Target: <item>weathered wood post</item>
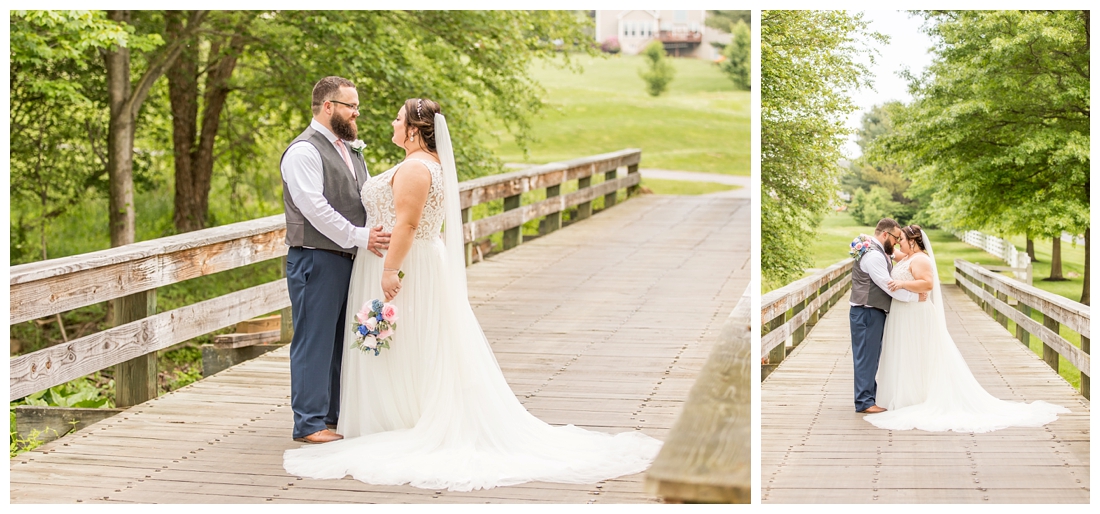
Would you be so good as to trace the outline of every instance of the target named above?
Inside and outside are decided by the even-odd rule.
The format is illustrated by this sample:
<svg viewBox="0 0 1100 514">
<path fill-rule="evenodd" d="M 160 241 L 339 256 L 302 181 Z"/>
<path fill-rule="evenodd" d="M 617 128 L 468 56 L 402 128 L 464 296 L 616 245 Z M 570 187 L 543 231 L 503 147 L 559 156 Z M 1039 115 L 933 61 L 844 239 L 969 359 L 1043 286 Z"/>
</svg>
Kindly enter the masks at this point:
<svg viewBox="0 0 1100 514">
<path fill-rule="evenodd" d="M 293 329 L 292 306 L 287 306 L 280 311 L 280 342 L 286 344 L 290 344 L 292 340 L 294 331 Z M 286 256 L 281 257 L 281 266 L 280 270 L 282 278 L 286 278 Z"/>
<path fill-rule="evenodd" d="M 465 264 L 468 268 L 472 263 L 473 249 L 474 242 L 465 243 L 464 247 L 465 259 Z M 468 207 L 461 210 L 461 220 L 463 224 L 471 222 L 471 208 Z"/>
<path fill-rule="evenodd" d="M 616 204 L 618 190 L 613 190 L 604 196 L 604 209 L 612 207 Z M 610 181 L 616 179 L 617 175 L 617 169 L 612 169 L 612 170 L 605 172 L 605 181 Z"/>
<path fill-rule="evenodd" d="M 819 308 L 812 313 L 807 321 L 806 325 L 812 329 L 819 321 L 826 307 L 827 299 L 825 299 Z M 824 294 L 830 286 L 831 281 L 827 281 L 806 301 L 809 302 L 818 298 Z"/>
<path fill-rule="evenodd" d="M 1015 330 L 1015 337 L 1019 340 L 1026 346 L 1030 347 L 1030 334 L 1017 322 Z M 1025 316 L 1030 317 L 1031 311 L 1030 307 L 1018 299 L 1017 298 L 1016 309 Z"/>
<path fill-rule="evenodd" d="M 627 191 L 628 197 L 636 195 L 640 190 L 640 181 L 637 185 L 629 186 Z M 634 164 L 627 167 L 628 174 L 638 174 L 638 164 Z"/>
<path fill-rule="evenodd" d="M 1090 377 L 1084 373 L 1080 373 L 1080 390 L 1082 395 L 1087 399 L 1091 400 L 1090 393 Z M 1091 354 L 1090 349 L 1090 339 L 1081 335 L 1080 347 L 1083 352 L 1087 354 Z"/>
<path fill-rule="evenodd" d="M 592 201 L 587 201 L 579 204 L 577 206 L 576 220 L 581 220 L 589 218 L 592 213 Z M 591 186 L 591 176 L 588 176 L 578 179 L 578 190 L 584 189 Z"/>
<path fill-rule="evenodd" d="M 793 347 L 797 347 L 805 338 L 806 330 L 806 325 L 802 324 L 792 332 L 792 343 Z M 796 304 L 790 312 L 790 317 L 792 318 L 804 310 L 807 303 L 807 299 L 804 299 Z"/>
<path fill-rule="evenodd" d="M 562 214 L 560 210 L 548 215 L 541 220 L 539 230 L 540 235 L 544 235 L 557 230 L 561 228 Z M 560 196 L 561 184 L 546 187 L 546 197 L 549 198 Z"/>
<path fill-rule="evenodd" d="M 1043 346 L 1043 359 L 1056 373 L 1059 372 L 1059 354 L 1055 349 L 1049 346 L 1044 341 Z M 1044 313 L 1044 318 L 1043 323 L 1045 327 L 1051 330 L 1056 334 L 1059 334 L 1059 322 L 1047 314 Z"/>
<path fill-rule="evenodd" d="M 503 250 L 507 250 L 515 247 L 522 243 L 522 225 L 513 228 L 507 229 L 503 232 Z M 520 207 L 521 201 L 521 194 L 509 196 L 504 198 L 504 211 L 514 210 Z"/>
<path fill-rule="evenodd" d="M 115 365 L 115 406 L 123 408 L 139 404 L 157 397 L 157 352 L 154 351 Z M 153 289 L 113 299 L 114 326 L 120 326 L 156 314 L 156 290 Z"/>
<path fill-rule="evenodd" d="M 772 371 L 785 359 L 786 353 L 786 343 L 783 341 L 770 351 L 768 355 L 768 363 Z M 767 325 L 769 334 L 773 330 L 784 324 L 787 318 L 789 311 L 786 313 L 782 314 L 771 320 Z"/>
<path fill-rule="evenodd" d="M 1006 315 L 1002 313 L 998 310 L 995 310 L 996 313 L 995 320 L 1007 329 L 1008 325 L 1008 319 Z M 1008 295 L 997 290 L 996 294 L 996 298 L 1000 300 L 1006 304 L 1008 303 Z"/>
</svg>

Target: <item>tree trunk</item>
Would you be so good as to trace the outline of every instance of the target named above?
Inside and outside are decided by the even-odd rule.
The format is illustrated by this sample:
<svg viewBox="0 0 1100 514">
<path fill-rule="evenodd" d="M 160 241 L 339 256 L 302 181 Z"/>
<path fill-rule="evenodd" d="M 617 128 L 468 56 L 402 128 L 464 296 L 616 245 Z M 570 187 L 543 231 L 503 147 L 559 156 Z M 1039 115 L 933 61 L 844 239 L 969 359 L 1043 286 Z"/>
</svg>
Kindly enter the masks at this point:
<svg viewBox="0 0 1100 514">
<path fill-rule="evenodd" d="M 131 94 L 130 67 L 130 50 L 126 47 L 120 46 L 107 50 L 105 56 L 108 98 L 110 117 L 108 137 L 109 218 L 111 245 L 115 247 L 133 243 L 135 236 L 135 212 L 133 200 L 133 188 L 132 165 L 134 120 L 128 105 Z M 131 19 L 130 11 L 108 11 L 108 20 L 129 24 Z"/>
<path fill-rule="evenodd" d="M 197 216 L 191 201 L 195 196 L 193 189 L 193 175 L 198 112 L 198 37 L 188 38 L 176 62 L 166 71 L 173 126 L 174 172 L 175 184 L 174 201 L 175 209 L 173 221 L 178 232 L 182 233 L 202 228 L 204 220 Z M 188 14 L 182 11 L 168 11 L 165 15 L 167 37 L 176 39 L 185 30 L 184 21 Z"/>
<path fill-rule="evenodd" d="M 1084 267 L 1083 288 L 1080 302 L 1086 305 L 1090 305 L 1090 227 L 1086 227 L 1084 235 L 1085 239 L 1085 260 Z"/>
<path fill-rule="evenodd" d="M 1026 237 L 1026 252 L 1030 259 L 1032 263 L 1038 262 L 1035 253 L 1034 241 L 1029 234 Z"/>
<path fill-rule="evenodd" d="M 1061 239 L 1060 234 L 1053 237 L 1052 250 L 1052 255 L 1050 276 L 1045 280 L 1054 281 L 1060 281 L 1065 280 L 1062 271 L 1061 246 Z"/>
<path fill-rule="evenodd" d="M 197 78 L 198 63 L 194 60 L 186 65 L 188 76 L 177 78 L 177 89 L 180 89 L 181 109 L 188 108 L 189 119 L 175 123 L 176 173 L 176 184 L 174 224 L 180 233 L 205 228 L 208 208 L 216 140 L 221 114 L 230 91 L 228 84 L 236 65 L 237 59 L 244 47 L 243 24 L 229 41 L 217 40 L 211 42 L 205 87 L 201 128 L 196 145 L 196 133 L 198 85 Z M 185 148 L 188 155 L 183 160 L 178 156 L 183 153 Z M 173 113 L 177 107 L 173 95 Z M 181 59 L 179 68 L 185 66 Z M 170 85 L 173 79 L 170 75 Z"/>
</svg>

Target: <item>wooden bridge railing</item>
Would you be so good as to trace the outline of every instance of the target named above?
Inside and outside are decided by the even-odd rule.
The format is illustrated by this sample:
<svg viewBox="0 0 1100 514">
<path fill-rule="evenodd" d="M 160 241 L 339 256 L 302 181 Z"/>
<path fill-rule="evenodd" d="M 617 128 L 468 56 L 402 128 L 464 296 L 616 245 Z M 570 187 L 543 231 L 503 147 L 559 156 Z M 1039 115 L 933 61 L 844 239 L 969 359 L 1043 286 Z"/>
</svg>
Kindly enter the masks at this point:
<svg viewBox="0 0 1100 514">
<path fill-rule="evenodd" d="M 761 299 L 761 380 L 765 379 L 786 357 L 786 340 L 791 337 L 793 347 L 797 347 L 805 338 L 807 333 L 818 321 L 843 295 L 851 285 L 851 273 L 854 259 L 848 258 L 813 275 L 796 281 L 763 295 Z"/>
<path fill-rule="evenodd" d="M 646 475 L 647 491 L 671 503 L 751 503 L 751 365 L 751 296 L 748 288 L 725 322 L 718 339 L 691 390 L 682 412 L 670 431 L 660 453 Z"/>
<path fill-rule="evenodd" d="M 1019 251 L 1010 241 L 994 236 L 988 235 L 978 231 L 955 232 L 956 237 L 970 245 L 980 248 L 991 254 L 999 257 L 1005 262 L 1007 266 L 985 266 L 986 269 L 997 271 L 1011 271 L 1025 283 L 1031 286 L 1033 278 L 1033 266 L 1030 258 L 1026 252 Z"/>
<path fill-rule="evenodd" d="M 249 319 L 290 307 L 285 278 L 165 312 L 156 313 L 156 288 L 286 255 L 285 218 L 279 215 L 152 240 L 95 252 L 10 267 L 10 325 L 102 302 L 114 300 L 114 328 L 10 359 L 10 401 L 115 365 L 116 404 L 122 407 L 138 404 L 156 396 L 156 351 Z M 505 232 L 505 249 L 522 241 L 519 230 L 524 222 L 544 216 L 549 231 L 560 227 L 562 210 L 577 204 L 579 219 L 591 215 L 591 201 L 603 194 L 606 208 L 614 205 L 618 188 L 636 189 L 640 179 L 637 171 L 641 150 L 631 149 L 534 167 L 526 170 L 461 182 L 460 189 L 468 263 L 471 243 L 494 232 Z M 470 207 L 503 197 L 505 213 L 470 221 Z M 548 199 L 529 205 L 520 205 L 521 193 L 546 187 Z M 580 190 L 566 195 L 559 195 L 562 182 L 578 179 Z M 592 176 L 602 172 L 606 181 L 590 188 Z M 617 168 L 627 166 L 628 176 L 616 178 Z"/>
<path fill-rule="evenodd" d="M 991 316 L 1007 328 L 1009 319 L 1016 323 L 1016 337 L 1027 346 L 1032 335 L 1043 342 L 1043 358 L 1055 371 L 1059 372 L 1059 355 L 1080 371 L 1080 391 L 1086 398 L 1090 398 L 1090 307 L 1013 279 L 1009 279 L 973 263 L 957 258 L 954 262 L 956 283 L 961 288 Z M 1060 335 L 1060 324 L 1081 335 L 1081 348 L 1076 347 Z M 1043 314 L 1042 324 L 1030 317 L 1033 309 Z"/>
</svg>

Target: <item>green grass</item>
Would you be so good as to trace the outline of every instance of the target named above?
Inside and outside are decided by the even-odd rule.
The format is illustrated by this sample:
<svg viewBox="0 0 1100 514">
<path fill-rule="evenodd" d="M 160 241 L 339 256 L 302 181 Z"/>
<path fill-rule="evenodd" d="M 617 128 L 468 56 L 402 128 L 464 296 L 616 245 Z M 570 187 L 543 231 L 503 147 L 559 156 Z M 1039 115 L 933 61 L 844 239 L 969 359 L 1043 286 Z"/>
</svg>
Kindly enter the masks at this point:
<svg viewBox="0 0 1100 514">
<path fill-rule="evenodd" d="M 848 213 L 837 213 L 825 216 L 811 245 L 815 268 L 824 268 L 848 257 L 849 242 L 858 234 L 873 234 L 874 227 L 860 225 Z M 935 252 L 937 270 L 941 283 L 945 285 L 954 285 L 954 260 L 959 258 L 981 265 L 1004 265 L 1003 261 L 995 256 L 961 241 L 948 232 L 934 229 L 927 232 Z M 1033 265 L 1035 287 L 1076 301 L 1080 299 L 1083 276 L 1064 282 L 1048 282 L 1039 279 L 1050 275 L 1050 242 L 1037 242 L 1036 253 L 1041 262 Z M 1070 244 L 1062 242 L 1063 274 L 1068 275 L 1071 271 L 1083 275 L 1084 263 L 1084 248 L 1071 248 Z M 1064 359 L 1060 357 L 1059 374 L 1075 387 L 1079 388 L 1080 372 Z M 1061 325 L 1060 335 L 1076 346 L 1080 347 L 1080 334 Z M 1030 349 L 1042 357 L 1042 344 L 1036 337 L 1030 337 Z M 1008 321 L 1007 333 L 1015 335 L 1015 323 Z M 1042 315 L 1034 310 L 1031 317 L 1041 323 Z M 1018 240 L 1010 239 L 1022 249 L 1025 243 L 1022 238 Z M 777 288 L 780 284 L 767 290 Z"/>
<path fill-rule="evenodd" d="M 669 195 L 700 195 L 731 190 L 740 188 L 737 186 L 709 182 L 685 181 L 655 179 L 642 179 L 641 185 L 648 188 L 656 194 Z"/>
<path fill-rule="evenodd" d="M 742 175 L 750 174 L 750 123 L 749 92 L 734 91 L 731 83 L 712 62 L 693 59 L 671 59 L 677 73 L 667 93 L 655 98 L 646 94 L 644 83 L 636 72 L 644 65 L 640 56 L 619 56 L 606 58 L 579 57 L 584 72 L 580 74 L 539 63 L 532 64 L 532 76 L 547 90 L 547 105 L 533 124 L 533 134 L 537 141 L 531 144 L 527 159 L 502 128 L 486 130 L 497 138 L 486 142 L 505 162 L 529 162 L 538 163 L 569 159 L 627 148 L 642 148 L 642 167 Z"/>
</svg>

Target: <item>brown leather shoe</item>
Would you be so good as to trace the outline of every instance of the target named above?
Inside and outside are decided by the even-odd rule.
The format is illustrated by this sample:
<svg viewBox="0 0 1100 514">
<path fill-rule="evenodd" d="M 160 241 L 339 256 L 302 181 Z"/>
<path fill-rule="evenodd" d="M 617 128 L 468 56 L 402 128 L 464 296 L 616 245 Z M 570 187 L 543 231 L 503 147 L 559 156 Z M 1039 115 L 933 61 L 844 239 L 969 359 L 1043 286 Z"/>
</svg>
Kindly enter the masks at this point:
<svg viewBox="0 0 1100 514">
<path fill-rule="evenodd" d="M 860 412 L 861 413 L 870 414 L 884 412 L 888 410 L 876 405 L 874 405 Z"/>
<path fill-rule="evenodd" d="M 304 437 L 294 439 L 295 441 L 314 444 L 331 442 L 343 439 L 343 436 L 326 429 L 314 433 Z"/>
</svg>

